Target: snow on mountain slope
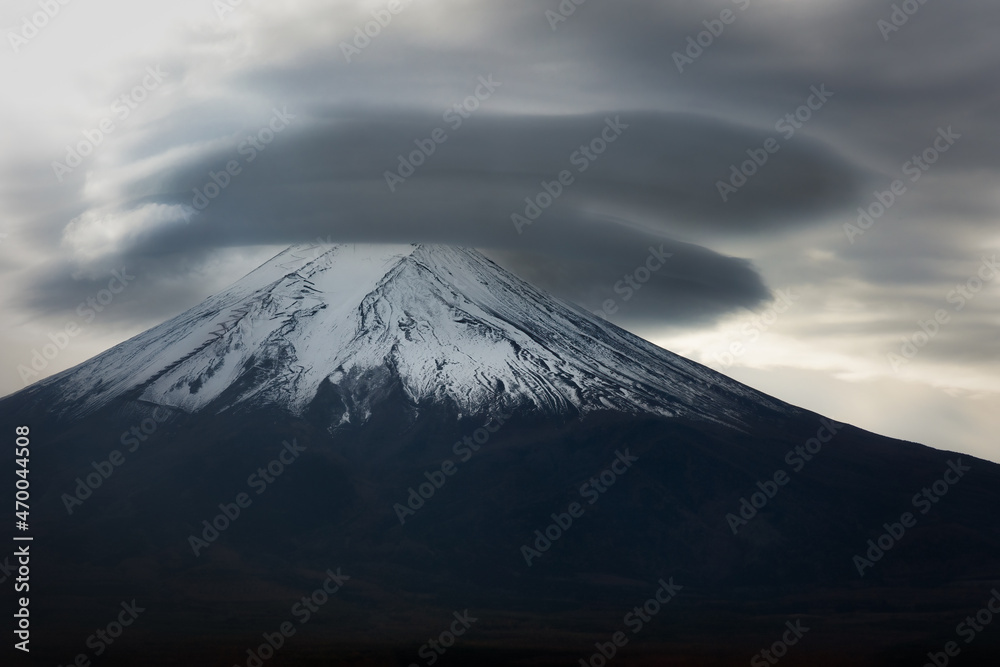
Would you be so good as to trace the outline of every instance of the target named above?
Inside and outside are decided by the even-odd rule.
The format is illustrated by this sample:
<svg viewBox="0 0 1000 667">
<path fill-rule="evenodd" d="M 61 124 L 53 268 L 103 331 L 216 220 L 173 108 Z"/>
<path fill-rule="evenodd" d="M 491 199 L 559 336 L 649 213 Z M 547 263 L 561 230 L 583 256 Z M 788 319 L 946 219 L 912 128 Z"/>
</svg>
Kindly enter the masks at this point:
<svg viewBox="0 0 1000 667">
<path fill-rule="evenodd" d="M 81 416 L 125 395 L 191 412 L 274 404 L 301 415 L 323 385 L 342 400 L 344 407 L 342 421 L 364 422 L 381 390 L 397 381 L 414 406 L 427 402 L 450 403 L 460 415 L 521 407 L 551 413 L 581 413 L 606 409 L 673 416 L 683 414 L 738 425 L 751 404 L 782 411 L 792 408 L 714 372 L 659 348 L 592 315 L 533 288 L 473 250 L 441 246 L 309 245 L 288 248 L 217 296 L 79 366 L 34 385 L 28 393 L 59 384 L 60 396 L 53 412 Z"/>
</svg>

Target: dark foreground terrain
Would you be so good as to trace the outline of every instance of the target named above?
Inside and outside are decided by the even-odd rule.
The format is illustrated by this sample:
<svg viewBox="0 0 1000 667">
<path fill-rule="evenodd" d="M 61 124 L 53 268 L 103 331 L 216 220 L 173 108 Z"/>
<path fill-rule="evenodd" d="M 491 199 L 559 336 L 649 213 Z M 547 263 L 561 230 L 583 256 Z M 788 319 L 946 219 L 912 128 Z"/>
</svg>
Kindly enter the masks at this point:
<svg viewBox="0 0 1000 667">
<path fill-rule="evenodd" d="M 1000 664 L 1000 627 L 958 625 L 984 608 L 1000 581 L 1000 467 L 985 461 L 877 436 L 807 414 L 793 421 L 758 408 L 744 431 L 685 420 L 611 413 L 559 420 L 515 413 L 503 422 L 411 407 L 374 414 L 365 426 L 330 428 L 330 407 L 321 396 L 304 419 L 277 411 L 171 414 L 134 400 L 121 401 L 81 421 L 55 423 L 14 395 L 0 403 L 4 434 L 27 423 L 32 437 L 32 664 L 70 665 L 82 654 L 95 665 L 556 665 L 605 664 L 598 643 L 615 665 L 766 665 L 835 665 L 924 665 L 930 652 L 957 665 Z M 96 470 L 112 472 L 79 503 L 78 483 Z M 411 513 L 402 509 L 422 483 L 441 486 Z M 737 521 L 743 497 L 765 505 L 744 523 Z M 122 441 L 122 433 L 144 422 L 153 434 Z M 116 449 L 122 454 L 117 467 L 103 465 Z M 952 659 L 942 653 L 949 641 L 961 652 Z M 881 536 L 885 551 L 868 553 Z M 115 639 L 118 619 L 130 622 Z M 224 528 L 207 532 L 203 519 Z M 269 652 L 265 635 L 281 647 Z"/>
</svg>

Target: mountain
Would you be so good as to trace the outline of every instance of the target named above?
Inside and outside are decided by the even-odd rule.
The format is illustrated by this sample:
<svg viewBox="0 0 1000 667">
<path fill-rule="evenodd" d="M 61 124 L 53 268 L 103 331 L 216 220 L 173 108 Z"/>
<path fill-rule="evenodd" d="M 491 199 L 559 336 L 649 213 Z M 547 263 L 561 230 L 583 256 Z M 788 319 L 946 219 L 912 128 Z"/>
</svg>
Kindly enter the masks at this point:
<svg viewBox="0 0 1000 667">
<path fill-rule="evenodd" d="M 297 665 L 604 665 L 765 665 L 907 665 L 936 660 L 953 640 L 964 664 L 994 664 L 1000 653 L 1000 633 L 956 625 L 986 606 L 1000 583 L 1000 519 L 993 510 L 1000 498 L 1000 467 L 986 461 L 881 437 L 786 404 L 667 351 L 527 284 L 473 250 L 438 246 L 293 246 L 204 303 L 77 366 L 0 400 L 0 428 L 30 427 L 33 659 L 69 665 L 81 655 L 97 664 Z"/>
<path fill-rule="evenodd" d="M 738 425 L 748 402 L 770 409 L 787 409 L 779 402 L 644 341 L 588 313 L 542 293 L 469 248 L 410 246 L 295 246 L 284 251 L 217 296 L 71 370 L 38 383 L 26 393 L 47 404 L 51 415 L 81 417 L 126 397 L 191 413 L 276 406 L 300 416 L 321 392 L 337 396 L 338 419 L 363 423 L 371 414 L 371 401 L 387 386 L 397 382 L 415 411 L 424 402 L 449 405 L 459 415 L 519 408 L 547 415 L 580 414 L 606 410 L 674 416 L 683 415 Z M 50 386 L 60 388 L 54 403 L 45 397 Z"/>
</svg>

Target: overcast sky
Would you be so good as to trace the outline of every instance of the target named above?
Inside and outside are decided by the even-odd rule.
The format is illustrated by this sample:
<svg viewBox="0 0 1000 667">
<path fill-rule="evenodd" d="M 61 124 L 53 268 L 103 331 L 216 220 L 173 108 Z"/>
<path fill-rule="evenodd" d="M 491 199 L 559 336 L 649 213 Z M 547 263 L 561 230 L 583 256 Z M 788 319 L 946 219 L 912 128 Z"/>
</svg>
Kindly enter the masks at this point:
<svg viewBox="0 0 1000 667">
<path fill-rule="evenodd" d="M 7 101 L 0 109 L 0 303 L 0 395 L 69 367 L 196 304 L 291 242 L 437 242 L 476 246 L 519 275 L 661 345 L 788 401 L 874 431 L 1000 461 L 1000 268 L 991 263 L 1000 251 L 1000 105 L 995 1 L 743 0 L 714 2 L 417 0 L 396 2 L 177 0 L 167 3 L 85 0 L 66 3 L 8 0 L 0 12 L 0 70 Z M 34 353 L 52 340 L 67 343 L 37 376 L 26 374 Z M 87 306 L 115 276 L 112 302 Z"/>
</svg>

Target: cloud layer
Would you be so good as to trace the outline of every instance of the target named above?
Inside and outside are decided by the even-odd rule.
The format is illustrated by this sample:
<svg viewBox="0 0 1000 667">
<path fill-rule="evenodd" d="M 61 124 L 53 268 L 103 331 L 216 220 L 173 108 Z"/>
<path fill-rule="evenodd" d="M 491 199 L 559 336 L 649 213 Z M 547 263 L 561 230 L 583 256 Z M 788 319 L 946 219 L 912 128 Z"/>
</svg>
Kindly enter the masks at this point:
<svg viewBox="0 0 1000 667">
<path fill-rule="evenodd" d="M 987 2 L 924 3 L 910 16 L 893 15 L 893 2 L 747 0 L 695 3 L 419 0 L 407 3 L 300 0 L 276 5 L 248 0 L 221 14 L 212 3 L 189 0 L 141 10 L 122 0 L 70 4 L 27 39 L 35 3 L 16 0 L 0 16 L 9 44 L 0 66 L 19 102 L 2 110 L 7 150 L 0 158 L 0 269 L 9 325 L 3 389 L 23 386 L 16 369 L 45 336 L 124 265 L 140 277 L 51 368 L 62 367 L 177 312 L 238 275 L 273 247 L 306 240 L 442 242 L 476 246 L 536 284 L 705 362 L 745 337 L 745 324 L 771 308 L 780 289 L 798 290 L 802 299 L 752 341 L 730 368 L 768 368 L 792 401 L 804 368 L 854 384 L 850 390 L 877 396 L 879 382 L 917 387 L 927 405 L 941 388 L 996 399 L 998 282 L 988 281 L 959 308 L 949 297 L 1000 249 L 997 218 L 998 98 L 995 75 L 1000 57 L 991 28 L 999 9 Z M 917 354 L 894 367 L 891 359 L 942 308 L 951 318 Z M 983 398 L 961 409 L 979 428 L 962 434 L 962 447 L 986 451 L 976 439 L 993 428 Z M 653 271 L 652 252 L 671 255 Z M 871 428 L 896 422 L 867 416 Z"/>
</svg>

